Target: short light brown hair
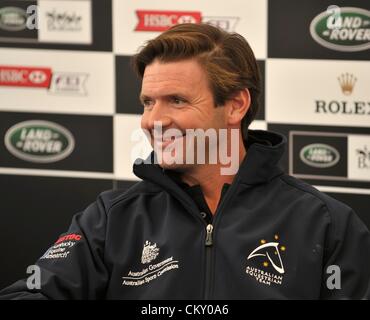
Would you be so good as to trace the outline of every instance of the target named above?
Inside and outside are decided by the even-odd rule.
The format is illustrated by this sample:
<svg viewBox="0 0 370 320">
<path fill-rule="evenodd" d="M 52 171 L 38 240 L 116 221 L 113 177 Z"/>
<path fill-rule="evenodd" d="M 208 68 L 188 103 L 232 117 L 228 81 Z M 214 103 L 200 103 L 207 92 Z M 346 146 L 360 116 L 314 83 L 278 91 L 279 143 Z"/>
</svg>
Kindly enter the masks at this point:
<svg viewBox="0 0 370 320">
<path fill-rule="evenodd" d="M 240 91 L 248 88 L 251 95 L 251 104 L 249 110 L 242 121 L 241 128 L 243 133 L 243 137 L 246 138 L 247 129 L 255 117 L 259 106 L 259 97 L 261 89 L 261 79 L 258 65 L 253 52 L 245 38 L 236 33 L 229 33 L 211 25 L 203 23 L 195 24 L 186 23 L 174 26 L 153 39 L 148 41 L 133 58 L 133 66 L 139 77 L 143 77 L 146 66 L 150 64 L 156 59 L 163 62 L 179 61 L 192 58 L 196 58 L 207 74 L 211 91 L 212 91 L 214 100 L 216 106 L 222 106 L 228 100 Z"/>
</svg>

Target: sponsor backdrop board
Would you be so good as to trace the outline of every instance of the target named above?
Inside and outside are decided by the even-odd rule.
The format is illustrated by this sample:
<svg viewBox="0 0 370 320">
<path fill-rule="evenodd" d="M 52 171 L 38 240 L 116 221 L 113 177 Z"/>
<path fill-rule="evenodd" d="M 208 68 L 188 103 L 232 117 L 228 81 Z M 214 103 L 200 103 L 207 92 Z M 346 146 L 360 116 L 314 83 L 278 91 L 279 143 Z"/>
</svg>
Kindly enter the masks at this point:
<svg viewBox="0 0 370 320">
<path fill-rule="evenodd" d="M 101 172 L 112 173 L 113 167 L 112 155 L 113 151 L 112 117 L 105 116 L 56 114 L 34 113 L 29 114 L 12 112 L 0 112 L 0 131 L 4 139 L 0 147 L 1 152 L 0 167 L 43 169 L 55 170 Z"/>
<path fill-rule="evenodd" d="M 207 22 L 215 24 L 231 32 L 235 31 L 246 37 L 254 50 L 255 54 L 258 59 L 265 59 L 267 50 L 267 0 L 254 1 L 236 0 L 229 0 L 225 9 L 225 3 L 221 1 L 201 0 L 183 0 L 174 2 L 169 0 L 154 1 L 148 0 L 129 0 L 125 1 L 117 0 L 113 0 L 113 17 L 114 29 L 113 46 L 116 53 L 124 55 L 131 55 L 137 52 L 137 50 L 146 41 L 175 24 L 187 22 Z"/>
<path fill-rule="evenodd" d="M 302 179 L 306 180 L 315 185 L 344 187 L 349 188 L 359 188 L 359 194 L 370 189 L 370 159 L 369 155 L 370 143 L 370 127 L 353 127 L 321 126 L 294 125 L 282 124 L 268 124 L 268 129 L 272 131 L 283 133 L 288 139 L 287 149 L 282 160 L 282 165 L 287 172 Z"/>
<path fill-rule="evenodd" d="M 96 114 L 113 114 L 115 110 L 114 99 L 114 92 L 115 86 L 113 74 L 114 62 L 112 54 L 108 53 L 64 51 L 54 50 L 46 50 L 0 49 L 0 110 L 11 110 L 45 112 Z"/>
<path fill-rule="evenodd" d="M 111 0 L 40 0 L 36 1 L 24 0 L 2 0 L 0 3 L 0 47 L 32 48 L 55 49 L 81 50 L 96 51 L 112 51 L 112 12 L 112 4 Z"/>
<path fill-rule="evenodd" d="M 337 125 L 350 126 L 370 126 L 370 103 L 369 94 L 370 72 L 370 61 L 314 60 L 268 59 L 266 67 L 268 73 L 266 98 L 270 104 L 265 117 L 269 123 L 285 123 L 320 124 L 333 126 Z"/>
<path fill-rule="evenodd" d="M 7 264 L 1 266 L 0 288 L 26 274 L 26 267 L 45 251 L 61 232 L 65 231 L 73 214 L 83 209 L 103 191 L 109 189 L 127 189 L 138 181 L 131 170 L 134 157 L 147 155 L 151 149 L 139 128 L 142 107 L 138 99 L 141 83 L 130 68 L 130 59 L 145 42 L 176 23 L 204 21 L 244 35 L 255 52 L 261 72 L 263 88 L 257 120 L 251 126 L 255 129 L 268 129 L 285 134 L 289 143 L 281 163 L 286 171 L 351 206 L 370 228 L 370 90 L 370 3 L 358 0 L 343 1 L 307 0 L 302 1 L 232 0 L 225 2 L 209 0 L 168 1 L 126 0 L 2 0 L 0 4 L 0 180 L 1 201 L 0 249 Z"/>
<path fill-rule="evenodd" d="M 268 56 L 273 58 L 316 59 L 368 60 L 370 44 L 369 41 L 369 4 L 361 0 L 353 0 L 349 1 L 343 0 L 332 1 L 328 0 L 299 1 L 289 0 L 282 0 L 276 1 L 270 0 L 268 4 Z"/>
</svg>

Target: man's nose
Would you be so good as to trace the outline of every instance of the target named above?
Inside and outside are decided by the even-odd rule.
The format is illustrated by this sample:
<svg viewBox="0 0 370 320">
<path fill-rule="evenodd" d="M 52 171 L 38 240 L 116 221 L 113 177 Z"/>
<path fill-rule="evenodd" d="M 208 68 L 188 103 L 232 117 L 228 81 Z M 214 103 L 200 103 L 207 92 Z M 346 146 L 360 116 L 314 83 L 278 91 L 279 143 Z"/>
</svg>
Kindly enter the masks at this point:
<svg viewBox="0 0 370 320">
<path fill-rule="evenodd" d="M 153 130 L 156 123 L 157 127 L 159 123 L 162 127 L 168 127 L 171 123 L 171 118 L 170 118 L 165 106 L 157 102 L 156 103 L 151 110 L 144 115 L 143 116 L 143 123 L 145 128 L 149 130 Z"/>
</svg>

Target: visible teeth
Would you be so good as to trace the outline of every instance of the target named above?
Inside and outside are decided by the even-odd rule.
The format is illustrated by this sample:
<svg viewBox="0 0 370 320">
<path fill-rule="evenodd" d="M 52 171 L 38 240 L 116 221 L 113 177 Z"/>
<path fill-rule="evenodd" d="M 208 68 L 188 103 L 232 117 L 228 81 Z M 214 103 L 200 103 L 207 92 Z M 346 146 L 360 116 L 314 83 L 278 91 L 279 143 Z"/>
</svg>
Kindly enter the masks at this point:
<svg viewBox="0 0 370 320">
<path fill-rule="evenodd" d="M 175 136 L 177 137 L 173 136 L 169 136 L 171 137 L 163 137 L 163 141 L 165 142 L 170 141 L 174 141 L 175 139 L 183 137 L 184 136 Z"/>
</svg>

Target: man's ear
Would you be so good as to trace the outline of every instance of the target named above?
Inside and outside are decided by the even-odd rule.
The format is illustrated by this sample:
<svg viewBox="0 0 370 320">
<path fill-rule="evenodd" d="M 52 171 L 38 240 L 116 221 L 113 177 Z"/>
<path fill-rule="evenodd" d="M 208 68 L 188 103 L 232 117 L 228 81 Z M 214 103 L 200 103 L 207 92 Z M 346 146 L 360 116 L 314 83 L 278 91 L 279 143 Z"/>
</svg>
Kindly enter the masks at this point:
<svg viewBox="0 0 370 320">
<path fill-rule="evenodd" d="M 250 107 L 251 103 L 251 97 L 248 88 L 244 88 L 246 89 L 241 90 L 232 98 L 228 101 L 227 116 L 227 120 L 229 125 L 236 125 L 240 123 L 248 111 Z"/>
</svg>

